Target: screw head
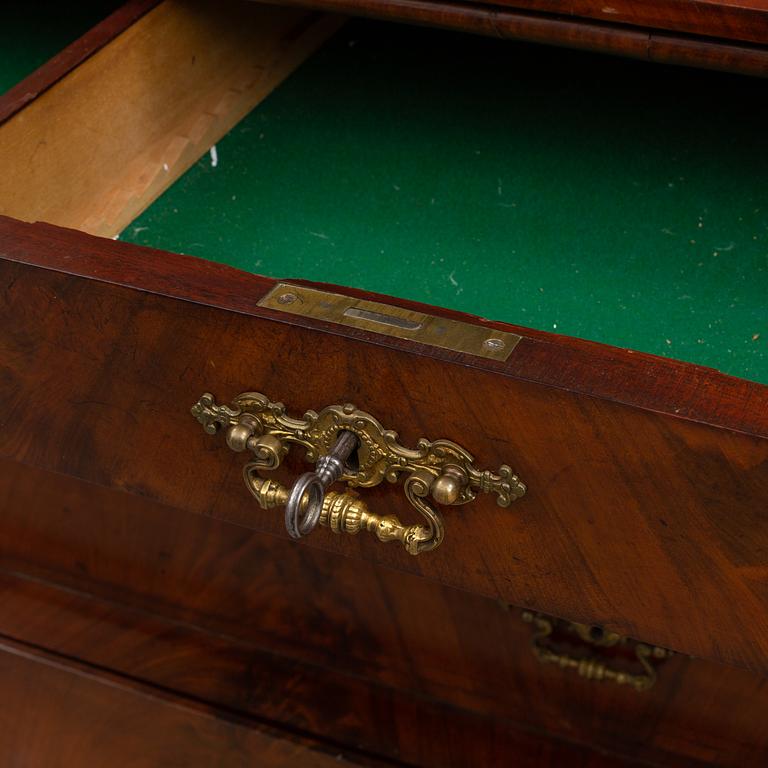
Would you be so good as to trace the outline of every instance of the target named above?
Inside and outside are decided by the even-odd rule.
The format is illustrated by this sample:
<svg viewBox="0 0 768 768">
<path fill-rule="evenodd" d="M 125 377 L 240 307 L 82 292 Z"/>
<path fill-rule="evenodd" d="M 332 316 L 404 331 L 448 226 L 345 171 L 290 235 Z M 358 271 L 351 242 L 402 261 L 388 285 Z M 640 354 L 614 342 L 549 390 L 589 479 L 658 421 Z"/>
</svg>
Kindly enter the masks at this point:
<svg viewBox="0 0 768 768">
<path fill-rule="evenodd" d="M 501 339 L 497 338 L 490 338 L 484 341 L 483 346 L 487 349 L 493 351 L 499 351 L 505 348 L 505 342 Z"/>
</svg>

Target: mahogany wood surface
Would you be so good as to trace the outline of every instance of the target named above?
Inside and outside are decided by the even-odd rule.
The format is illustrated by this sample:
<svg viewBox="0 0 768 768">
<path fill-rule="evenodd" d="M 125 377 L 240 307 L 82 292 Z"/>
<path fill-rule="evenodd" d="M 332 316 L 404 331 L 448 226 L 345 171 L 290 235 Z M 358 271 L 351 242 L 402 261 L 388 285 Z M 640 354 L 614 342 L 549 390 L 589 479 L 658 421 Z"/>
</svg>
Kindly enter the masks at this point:
<svg viewBox="0 0 768 768">
<path fill-rule="evenodd" d="M 761 437 L 768 437 L 768 386 L 721 374 L 712 368 L 474 316 L 444 308 L 341 286 L 323 286 L 286 276 L 292 283 L 312 285 L 347 295 L 381 301 L 395 306 L 520 334 L 524 337 L 506 363 L 497 363 L 382 335 L 265 310 L 257 305 L 278 281 L 207 260 L 106 239 L 43 223 L 30 224 L 0 215 L 0 259 L 26 264 L 187 301 L 306 328 L 312 328 L 398 350 L 414 351 L 439 359 L 608 400 Z"/>
<path fill-rule="evenodd" d="M 762 766 L 768 756 L 764 714 L 768 705 L 766 679 L 733 668 L 677 656 L 661 665 L 656 686 L 642 695 L 613 685 L 585 681 L 554 667 L 539 665 L 530 651 L 530 627 L 521 621 L 519 609 L 421 579 L 147 502 L 139 498 L 8 462 L 0 462 L 0 505 L 4 510 L 0 540 L 0 633 L 28 642 L 263 723 L 279 722 L 305 740 L 322 740 L 354 759 L 376 757 L 434 766 L 508 765 L 512 754 L 522 753 L 517 764 L 550 765 L 579 765 L 591 753 L 628 756 L 646 765 Z"/>
<path fill-rule="evenodd" d="M 0 715 L 0 728 L 5 738 L 0 746 L 0 766 L 31 768 L 43 765 L 58 768 L 111 765 L 168 768 L 195 766 L 221 766 L 227 768 L 242 766 L 329 768 L 340 765 L 405 766 L 403 761 L 358 757 L 342 746 L 329 755 L 313 750 L 329 744 L 295 744 L 274 728 L 269 735 L 227 712 L 214 711 L 156 689 L 95 670 L 0 637 L 0 669 L 5 689 L 15 702 Z M 617 768 L 646 765 L 627 757 L 607 755 L 588 748 L 552 740 L 543 735 L 522 732 L 509 734 L 483 722 L 470 722 L 459 732 L 446 730 L 446 719 L 439 720 L 426 708 L 417 712 L 431 742 L 426 755 L 440 753 L 446 759 L 420 761 L 419 765 L 451 768 L 465 765 L 506 766 L 512 758 L 520 768 L 550 768 L 571 764 L 587 768 Z M 296 681 L 280 679 L 275 683 L 289 685 Z M 465 762 L 456 761 L 457 752 Z M 412 709 L 404 714 L 417 715 Z"/>
<path fill-rule="evenodd" d="M 15 717 L 3 717 L 20 735 L 0 746 L 0 765 L 25 766 L 47 765 L 120 764 L 124 754 L 144 756 L 134 742 L 148 740 L 147 761 L 130 764 L 158 766 L 217 765 L 227 766 L 254 765 L 319 766 L 332 765 L 405 766 L 459 768 L 477 760 L 483 766 L 507 766 L 511 755 L 521 768 L 573 765 L 595 768 L 648 765 L 630 757 L 606 753 L 541 734 L 517 730 L 498 723 L 381 690 L 367 694 L 358 683 L 345 689 L 336 677 L 307 674 L 305 670 L 288 669 L 268 658 L 258 660 L 218 646 L 216 658 L 188 646 L 169 648 L 162 642 L 165 651 L 173 653 L 177 664 L 207 664 L 213 674 L 229 673 L 243 681 L 242 666 L 247 666 L 251 689 L 238 691 L 244 699 L 263 693 L 270 699 L 264 708 L 284 719 L 291 714 L 286 710 L 298 710 L 303 718 L 349 737 L 361 735 L 349 722 L 370 717 L 364 727 L 392 740 L 382 748 L 395 754 L 391 759 L 365 755 L 343 743 L 314 742 L 337 755 L 332 758 L 275 738 L 262 744 L 261 732 L 217 722 L 215 728 L 203 729 L 193 720 L 181 724 L 191 732 L 188 749 L 178 749 L 173 721 L 150 708 L 139 712 L 96 686 L 70 686 L 65 700 L 58 696 L 44 708 L 37 703 L 41 693 L 18 687 L 18 678 L 22 673 L 36 685 L 56 684 L 45 671 L 33 677 L 27 668 L 10 677 L 8 690 L 18 697 L 24 728 L 18 729 Z M 129 717 L 135 739 L 114 738 L 112 734 L 122 726 L 114 720 L 121 716 Z M 26 740 L 32 727 L 46 734 L 32 749 Z M 84 707 L 86 716 L 101 710 L 102 718 L 82 719 L 75 714 Z M 242 719 L 242 714 L 213 710 L 219 717 Z M 108 678 L 102 669 L 93 669 L 93 683 Z M 144 628 L 168 632 L 168 627 L 146 623 Z M 35 758 L 19 764 L 17 755 L 31 755 Z M 171 683 L 182 686 L 184 682 L 170 674 Z M 680 762 L 692 768 L 703 763 Z M 204 740 L 204 748 L 191 753 Z M 415 762 L 403 761 L 404 756 L 412 757 Z M 145 717 L 154 718 L 147 728 Z M 328 712 L 338 719 L 329 721 Z M 133 618 L 129 613 L 119 618 Z"/>
<path fill-rule="evenodd" d="M 281 515 L 258 510 L 241 484 L 242 457 L 229 451 L 221 436 L 206 436 L 187 411 L 204 390 L 224 400 L 254 388 L 286 403 L 293 414 L 351 400 L 400 433 L 405 445 L 423 436 L 451 438 L 469 447 L 482 467 L 509 462 L 529 485 L 529 495 L 506 511 L 482 497 L 469 508 L 445 510 L 447 538 L 439 550 L 416 557 L 363 536 L 342 538 L 320 530 L 306 544 L 383 564 L 518 605 L 609 628 L 680 651 L 765 671 L 768 667 L 767 566 L 768 441 L 764 435 L 766 388 L 727 378 L 709 370 L 538 333 L 524 339 L 506 363 L 495 363 L 343 328 L 335 328 L 259 310 L 254 304 L 272 282 L 208 263 L 57 230 L 5 221 L 0 244 L 4 298 L 0 320 L 0 398 L 6 404 L 0 424 L 0 456 L 283 537 Z M 397 486 L 367 491 L 371 506 L 409 518 L 409 508 Z M 280 475 L 286 480 L 306 466 L 295 456 Z M 79 270 L 98 279 L 77 279 L 54 269 Z M 109 284 L 104 279 L 138 284 L 140 291 Z M 52 269 L 23 266 L 12 259 L 48 264 Z M 175 291 L 188 300 L 165 298 Z"/>
<path fill-rule="evenodd" d="M 661 63 L 692 66 L 758 76 L 768 76 L 768 8 L 761 3 L 742 9 L 724 4 L 717 9 L 706 3 L 680 2 L 667 4 L 643 3 L 598 4 L 588 0 L 571 13 L 572 2 L 555 12 L 563 4 L 537 1 L 506 4 L 482 2 L 453 2 L 449 0 L 282 0 L 281 4 L 429 25 L 518 40 L 594 51 Z M 703 30 L 716 37 L 692 36 L 684 32 Z M 696 6 L 709 7 L 709 14 L 697 13 Z M 628 23 L 608 23 L 618 21 L 644 22 L 639 27 Z M 647 25 L 659 21 L 660 31 Z M 684 33 L 670 32 L 666 29 L 679 30 Z"/>
<path fill-rule="evenodd" d="M 763 0 L 645 0 L 641 3 L 624 0 L 601 2 L 594 0 L 569 0 L 565 3 L 560 0 L 468 0 L 470 4 L 502 6 L 506 8 L 534 11 L 549 14 L 579 18 L 589 18 L 653 29 L 687 33 L 731 40 L 738 40 L 764 44 L 768 41 L 768 3 Z"/>
<path fill-rule="evenodd" d="M 147 687 L 78 665 L 0 638 L 0 676 L 5 704 L 0 711 L 0 765 L 16 768 L 39 766 L 62 768 L 111 765 L 159 768 L 182 766 L 243 766 L 329 768 L 340 765 L 335 756 L 320 753 L 306 747 L 235 721 L 222 720 L 221 713 Z"/>
</svg>

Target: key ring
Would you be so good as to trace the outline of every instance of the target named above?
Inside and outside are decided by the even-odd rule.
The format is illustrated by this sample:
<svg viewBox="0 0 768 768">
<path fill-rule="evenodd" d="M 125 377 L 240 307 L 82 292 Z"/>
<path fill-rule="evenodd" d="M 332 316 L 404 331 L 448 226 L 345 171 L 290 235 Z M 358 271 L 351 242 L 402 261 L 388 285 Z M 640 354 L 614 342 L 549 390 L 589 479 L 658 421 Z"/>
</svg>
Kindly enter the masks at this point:
<svg viewBox="0 0 768 768">
<path fill-rule="evenodd" d="M 292 538 L 297 539 L 312 532 L 319 522 L 325 497 L 326 488 L 343 475 L 346 461 L 358 445 L 358 438 L 349 431 L 341 431 L 330 453 L 317 460 L 317 471 L 308 472 L 300 476 L 292 486 L 285 509 L 285 523 L 287 531 Z"/>
<path fill-rule="evenodd" d="M 285 509 L 285 523 L 287 531 L 292 538 L 298 539 L 312 531 L 316 526 L 319 520 L 325 495 L 325 488 L 317 472 L 307 472 L 298 478 L 291 489 Z M 304 513 L 301 519 L 302 503 L 306 493 L 309 498 L 304 506 Z"/>
</svg>

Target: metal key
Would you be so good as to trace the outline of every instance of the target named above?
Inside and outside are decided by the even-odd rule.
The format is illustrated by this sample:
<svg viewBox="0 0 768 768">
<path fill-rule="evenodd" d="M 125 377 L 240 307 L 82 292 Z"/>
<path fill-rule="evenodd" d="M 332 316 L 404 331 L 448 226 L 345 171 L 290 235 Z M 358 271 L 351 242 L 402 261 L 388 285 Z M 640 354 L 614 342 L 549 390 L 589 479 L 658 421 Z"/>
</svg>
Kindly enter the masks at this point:
<svg viewBox="0 0 768 768">
<path fill-rule="evenodd" d="M 301 475 L 292 486 L 285 509 L 285 523 L 287 531 L 292 538 L 297 539 L 310 533 L 319 522 L 327 488 L 344 474 L 345 463 L 359 445 L 358 438 L 351 432 L 341 430 L 330 453 L 317 459 L 316 470 Z"/>
</svg>

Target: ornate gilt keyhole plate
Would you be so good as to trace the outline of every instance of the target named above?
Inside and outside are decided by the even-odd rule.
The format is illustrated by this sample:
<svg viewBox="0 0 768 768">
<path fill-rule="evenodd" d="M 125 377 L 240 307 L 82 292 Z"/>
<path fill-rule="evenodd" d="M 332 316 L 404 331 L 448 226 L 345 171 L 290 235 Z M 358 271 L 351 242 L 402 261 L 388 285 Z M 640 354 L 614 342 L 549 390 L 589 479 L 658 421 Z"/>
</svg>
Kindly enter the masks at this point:
<svg viewBox="0 0 768 768">
<path fill-rule="evenodd" d="M 350 404 L 328 406 L 319 412 L 309 411 L 300 419 L 288 416 L 282 403 L 271 401 L 262 393 L 248 392 L 237 396 L 229 406 L 216 404 L 213 395 L 206 392 L 192 408 L 192 413 L 209 435 L 225 428 L 229 447 L 236 451 L 249 451 L 253 457 L 243 469 L 246 486 L 264 508 L 287 506 L 286 524 L 292 536 L 305 535 L 318 523 L 338 532 L 356 533 L 364 528 L 373 532 L 383 541 L 398 539 L 412 555 L 436 548 L 444 537 L 444 524 L 441 514 L 432 502 L 442 505 L 462 505 L 473 501 L 480 492 L 496 494 L 498 506 L 506 507 L 525 493 L 526 487 L 506 464 L 496 472 L 476 469 L 472 455 L 458 444 L 444 439 L 433 441 L 421 438 L 413 449 L 400 445 L 396 432 L 384 428 L 376 418 Z M 353 491 L 343 494 L 325 491 L 330 482 L 342 481 L 351 489 L 375 487 L 385 479 L 394 484 L 402 479 L 406 498 L 424 519 L 422 524 L 405 526 L 395 517 L 374 515 Z M 261 478 L 259 471 L 276 469 L 292 445 L 302 446 L 307 461 L 318 466 L 317 471 L 303 476 L 305 492 L 290 491 L 272 480 Z M 341 457 L 340 439 L 346 436 L 345 456 Z"/>
</svg>

